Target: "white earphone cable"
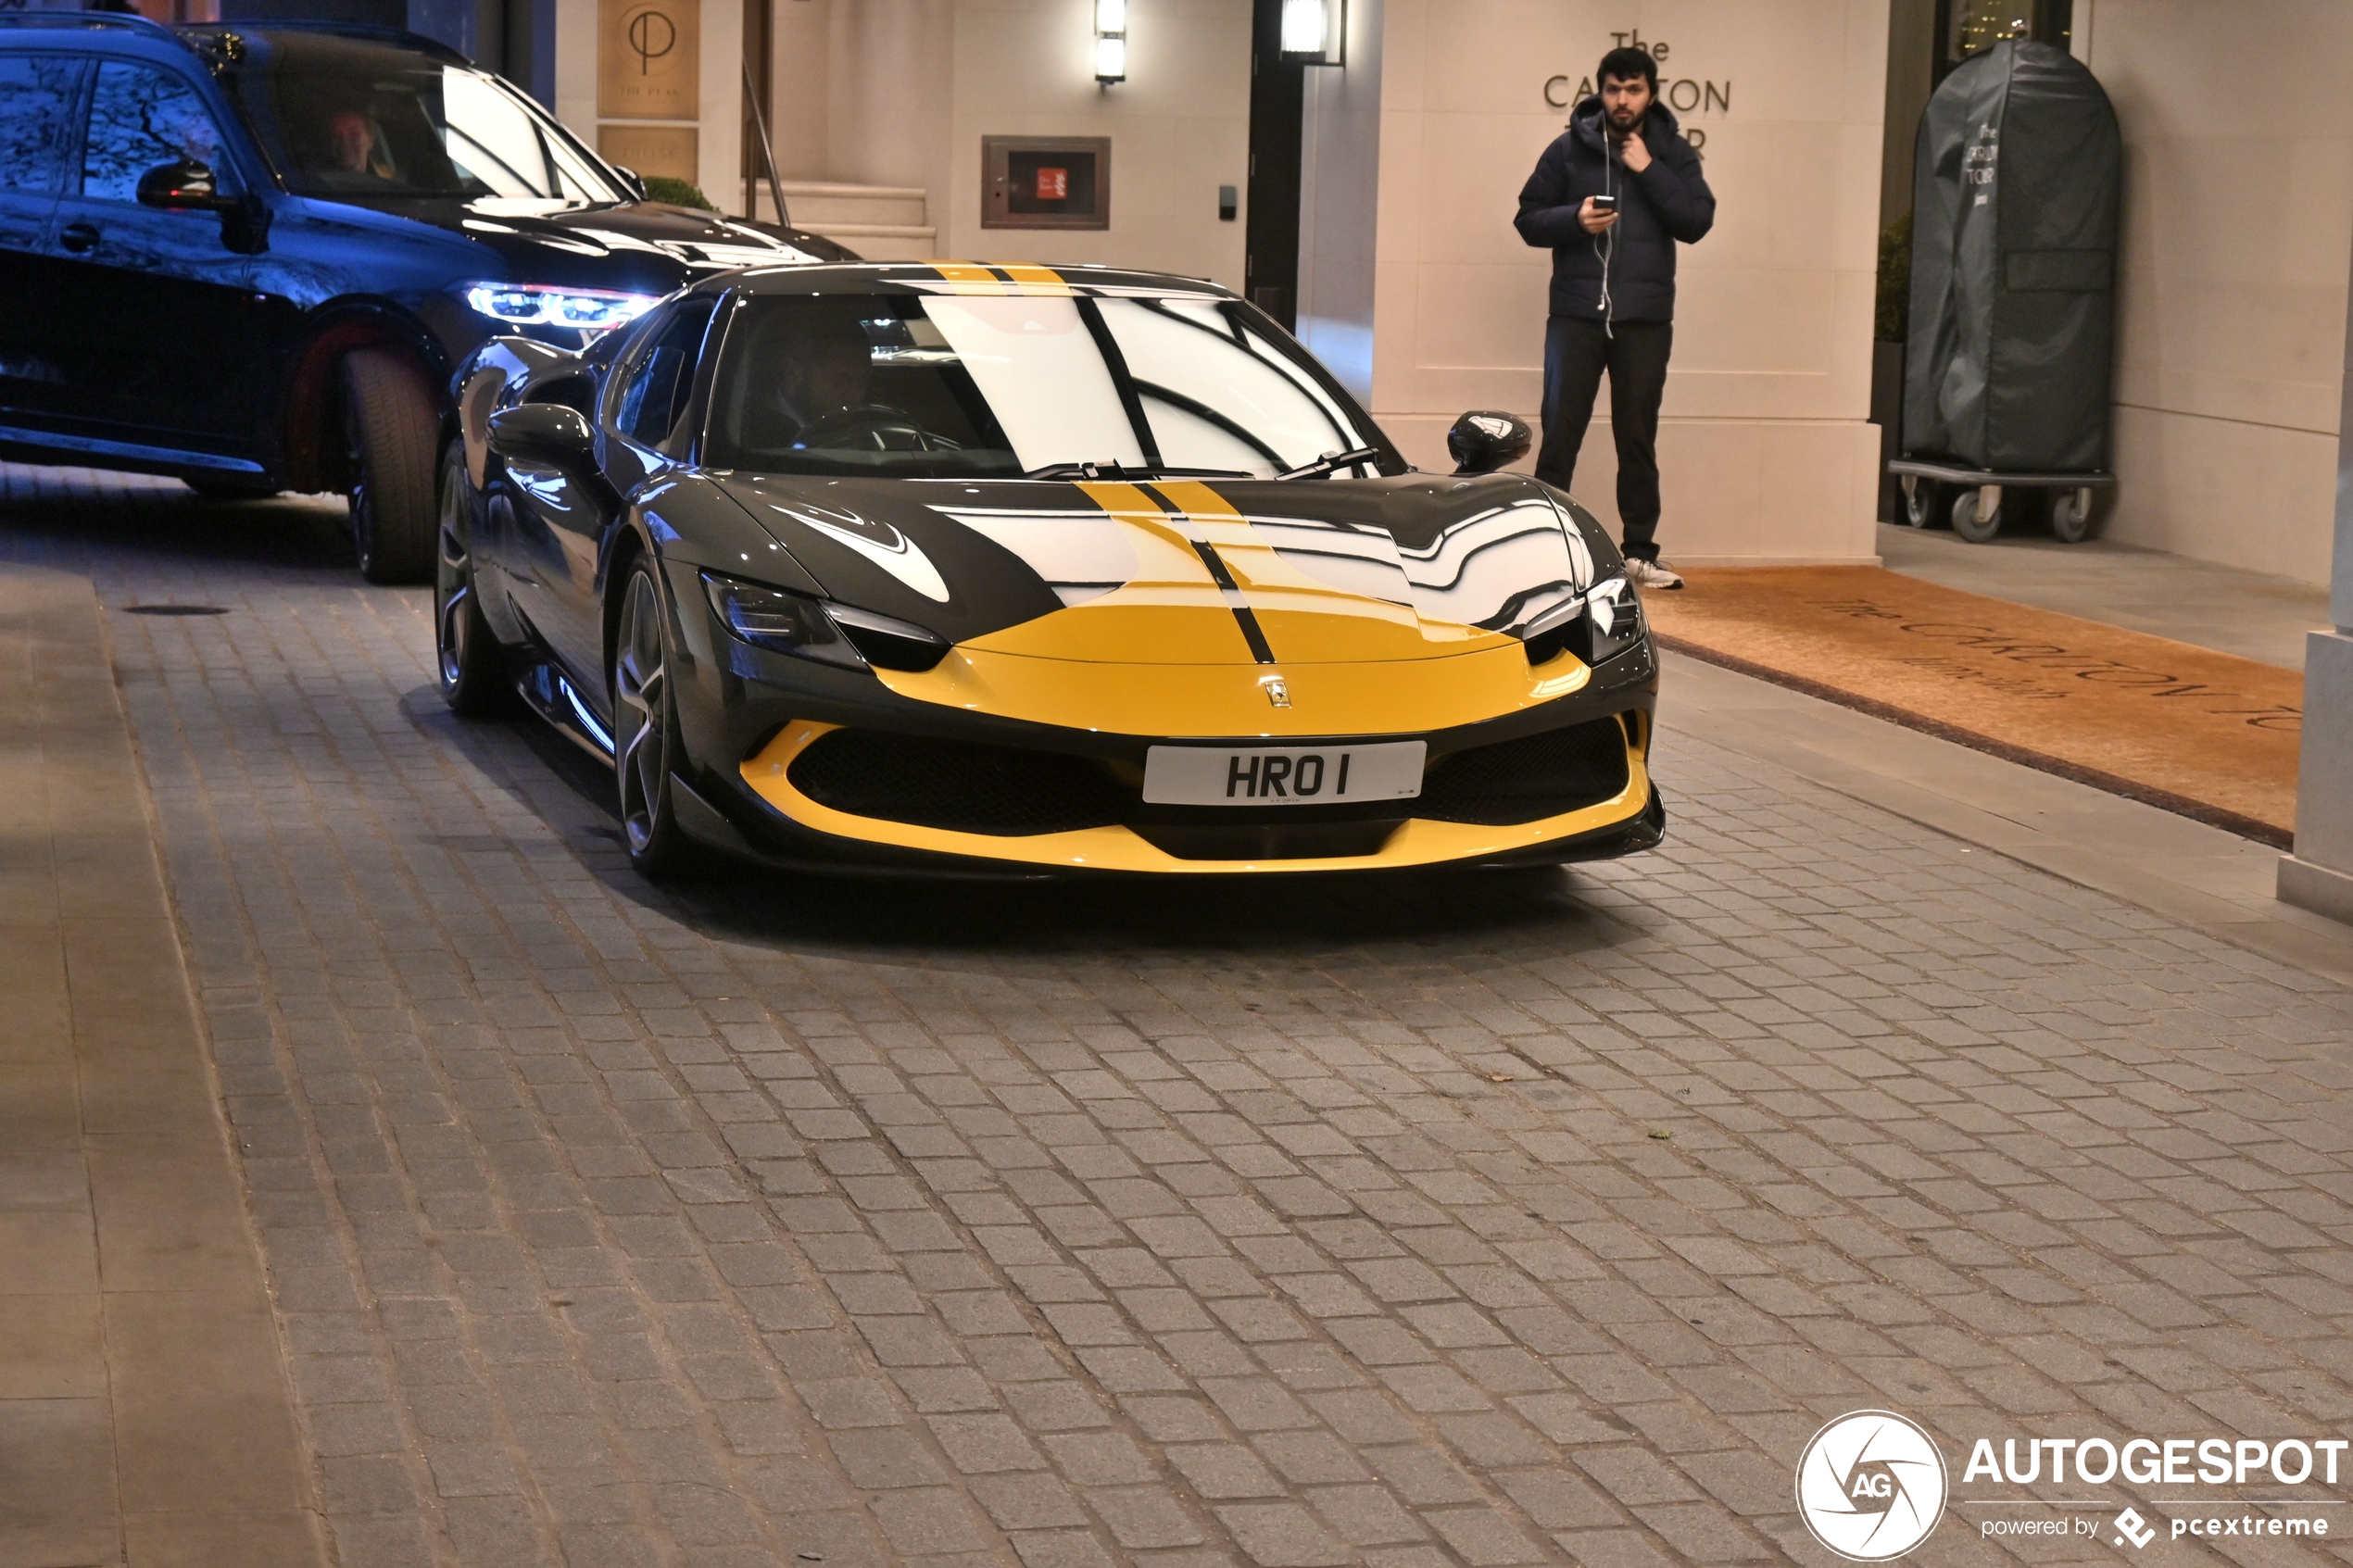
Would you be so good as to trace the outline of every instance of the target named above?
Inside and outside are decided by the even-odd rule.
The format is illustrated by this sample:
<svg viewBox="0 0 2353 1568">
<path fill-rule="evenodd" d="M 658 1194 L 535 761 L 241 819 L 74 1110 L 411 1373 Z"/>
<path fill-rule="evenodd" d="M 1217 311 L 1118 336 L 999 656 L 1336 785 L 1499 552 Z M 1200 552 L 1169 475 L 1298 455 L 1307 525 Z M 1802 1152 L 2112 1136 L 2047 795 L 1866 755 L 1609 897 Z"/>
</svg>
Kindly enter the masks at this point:
<svg viewBox="0 0 2353 1568">
<path fill-rule="evenodd" d="M 1606 336 L 1614 339 L 1614 307 L 1610 274 L 1615 253 L 1616 223 L 1594 238 L 1602 268 L 1600 301 Z M 1604 152 L 1604 195 L 1615 203 L 1616 194 L 1613 188 L 1612 169 L 1614 161 L 1605 114 L 1602 136 Z"/>
</svg>

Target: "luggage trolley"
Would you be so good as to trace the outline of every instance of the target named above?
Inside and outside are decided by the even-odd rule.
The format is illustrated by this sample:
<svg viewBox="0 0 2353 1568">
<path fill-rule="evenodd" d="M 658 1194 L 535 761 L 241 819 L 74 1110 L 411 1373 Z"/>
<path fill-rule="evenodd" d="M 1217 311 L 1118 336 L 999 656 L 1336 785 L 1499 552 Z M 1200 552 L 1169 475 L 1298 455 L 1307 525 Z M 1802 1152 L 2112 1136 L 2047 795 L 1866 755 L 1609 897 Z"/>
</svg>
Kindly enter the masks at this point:
<svg viewBox="0 0 2353 1568">
<path fill-rule="evenodd" d="M 2070 544 L 2087 537 L 2097 494 L 2115 486 L 2108 433 L 2121 154 L 2115 115 L 2103 88 L 2066 50 L 2030 39 L 2007 39 L 1958 65 L 1930 97 L 1916 138 L 1912 253 L 1899 453 L 1885 468 L 1902 483 L 1906 521 L 1922 528 L 1946 515 L 1961 538 L 1982 545 L 1997 535 L 2007 490 L 2053 490 L 2052 532 Z"/>
<path fill-rule="evenodd" d="M 2052 499 L 2049 515 L 2053 535 L 2065 544 L 2080 543 L 2089 535 L 2095 492 L 2114 487 L 2117 479 L 2112 472 L 2049 472 L 1989 470 L 1912 458 L 1889 458 L 1887 471 L 1900 479 L 1906 523 L 1924 529 L 1948 509 L 1953 531 L 1969 544 L 1990 543 L 2000 531 L 2005 492 L 2011 489 L 2045 489 L 2063 492 Z"/>
</svg>

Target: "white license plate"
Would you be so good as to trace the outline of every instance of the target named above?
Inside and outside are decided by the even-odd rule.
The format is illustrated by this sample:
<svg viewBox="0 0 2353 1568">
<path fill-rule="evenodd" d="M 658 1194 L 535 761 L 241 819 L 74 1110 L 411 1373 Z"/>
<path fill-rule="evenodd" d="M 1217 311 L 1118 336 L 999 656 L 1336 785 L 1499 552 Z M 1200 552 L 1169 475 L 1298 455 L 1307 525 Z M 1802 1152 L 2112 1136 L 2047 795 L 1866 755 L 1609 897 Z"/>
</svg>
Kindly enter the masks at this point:
<svg viewBox="0 0 2353 1568">
<path fill-rule="evenodd" d="M 1199 806 L 1242 806 L 1321 805 L 1416 797 L 1420 794 L 1427 747 L 1422 741 L 1375 744 L 1236 748 L 1176 746 L 1155 746 L 1148 750 L 1143 797 L 1149 803 Z"/>
</svg>

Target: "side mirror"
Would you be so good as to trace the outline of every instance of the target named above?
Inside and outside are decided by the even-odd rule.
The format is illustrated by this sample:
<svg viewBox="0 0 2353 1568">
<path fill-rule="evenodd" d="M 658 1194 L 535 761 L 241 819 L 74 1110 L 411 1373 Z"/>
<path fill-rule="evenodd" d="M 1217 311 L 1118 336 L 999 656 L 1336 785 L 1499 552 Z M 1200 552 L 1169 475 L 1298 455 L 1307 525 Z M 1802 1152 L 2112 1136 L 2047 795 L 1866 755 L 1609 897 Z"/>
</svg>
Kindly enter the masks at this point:
<svg viewBox="0 0 2353 1568">
<path fill-rule="evenodd" d="M 138 203 L 154 207 L 177 210 L 232 211 L 240 206 L 236 198 L 220 193 L 213 169 L 199 160 L 185 157 L 150 169 L 139 180 L 135 193 Z"/>
<path fill-rule="evenodd" d="M 1457 474 L 1473 475 L 1495 471 L 1525 457 L 1532 445 L 1532 433 L 1527 422 L 1508 412 L 1485 410 L 1466 412 L 1451 427 L 1447 436 L 1450 453 L 1457 462 Z"/>
<path fill-rule="evenodd" d="M 492 413 L 487 422 L 487 439 L 490 448 L 504 458 L 534 460 L 562 468 L 579 468 L 593 459 L 594 434 L 586 420 L 575 409 L 560 404 L 534 402 Z"/>
<path fill-rule="evenodd" d="M 613 171 L 621 177 L 625 188 L 633 193 L 635 200 L 642 202 L 649 199 L 644 178 L 634 169 L 624 166 L 612 165 Z"/>
</svg>

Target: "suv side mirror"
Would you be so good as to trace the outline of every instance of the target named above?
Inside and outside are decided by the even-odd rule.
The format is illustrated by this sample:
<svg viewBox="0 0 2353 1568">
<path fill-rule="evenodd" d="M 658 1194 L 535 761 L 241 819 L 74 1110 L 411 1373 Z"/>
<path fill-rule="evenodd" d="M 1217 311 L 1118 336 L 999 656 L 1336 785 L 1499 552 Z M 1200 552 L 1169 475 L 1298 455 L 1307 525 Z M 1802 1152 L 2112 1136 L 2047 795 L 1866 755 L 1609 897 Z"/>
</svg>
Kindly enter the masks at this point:
<svg viewBox="0 0 2353 1568">
<path fill-rule="evenodd" d="M 201 161 L 185 157 L 150 169 L 140 178 L 135 191 L 138 203 L 154 207 L 177 210 L 233 211 L 240 205 L 235 197 L 220 194 L 214 169 Z"/>
<path fill-rule="evenodd" d="M 1487 410 L 1465 412 L 1450 429 L 1447 439 L 1450 453 L 1457 462 L 1457 474 L 1473 475 L 1495 471 L 1525 457 L 1532 445 L 1532 434 L 1529 425 L 1516 415 L 1503 411 Z"/>
<path fill-rule="evenodd" d="M 591 460 L 594 449 L 594 434 L 587 421 L 577 409 L 560 404 L 534 402 L 492 413 L 487 422 L 487 445 L 501 457 L 538 461 L 561 468 L 576 468 Z"/>
<path fill-rule="evenodd" d="M 642 202 L 649 199 L 645 181 L 635 170 L 625 166 L 612 165 L 614 172 L 621 177 L 625 187 L 633 193 L 635 200 Z"/>
</svg>

